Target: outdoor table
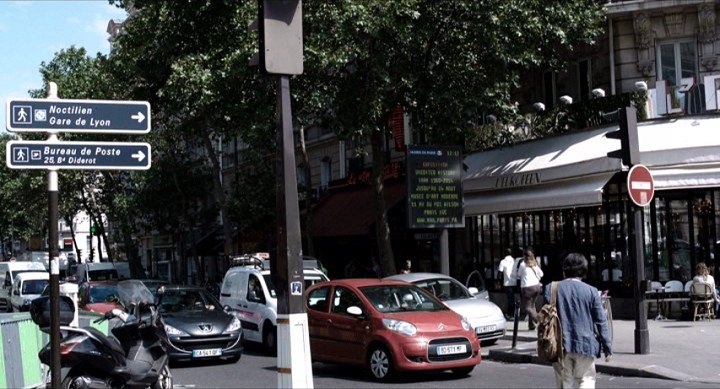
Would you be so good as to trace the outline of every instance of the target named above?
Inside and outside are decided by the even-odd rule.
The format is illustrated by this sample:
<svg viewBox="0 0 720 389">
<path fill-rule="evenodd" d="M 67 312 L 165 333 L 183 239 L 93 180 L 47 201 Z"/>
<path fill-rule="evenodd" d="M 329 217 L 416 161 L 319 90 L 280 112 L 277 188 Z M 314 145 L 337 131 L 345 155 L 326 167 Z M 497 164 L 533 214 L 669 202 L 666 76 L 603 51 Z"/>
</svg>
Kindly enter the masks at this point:
<svg viewBox="0 0 720 389">
<path fill-rule="evenodd" d="M 646 304 L 648 304 L 654 300 L 658 306 L 658 314 L 655 318 L 655 320 L 662 320 L 667 319 L 666 304 L 673 302 L 690 302 L 690 293 L 685 291 L 670 292 L 666 292 L 665 287 L 662 288 L 646 292 Z"/>
</svg>

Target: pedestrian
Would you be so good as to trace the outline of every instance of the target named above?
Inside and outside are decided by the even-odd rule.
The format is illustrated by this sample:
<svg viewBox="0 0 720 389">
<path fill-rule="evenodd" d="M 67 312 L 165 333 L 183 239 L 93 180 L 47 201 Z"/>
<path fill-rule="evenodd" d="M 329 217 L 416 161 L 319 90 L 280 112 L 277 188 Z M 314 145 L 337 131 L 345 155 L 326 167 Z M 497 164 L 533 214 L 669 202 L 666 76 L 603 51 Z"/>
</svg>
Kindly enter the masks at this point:
<svg viewBox="0 0 720 389">
<path fill-rule="evenodd" d="M 536 302 L 537 298 L 542 292 L 541 278 L 543 277 L 543 272 L 540 267 L 531 248 L 527 248 L 524 252 L 524 257 L 517 270 L 520 277 L 521 285 L 521 289 L 522 305 L 524 305 L 528 318 L 528 326 L 529 330 L 534 330 L 537 320 Z"/>
<path fill-rule="evenodd" d="M 562 266 L 564 276 L 564 280 L 557 282 L 557 307 L 561 321 L 564 355 L 561 360 L 553 364 L 558 388 L 594 388 L 596 379 L 595 358 L 599 358 L 602 350 L 608 363 L 612 354 L 608 323 L 598 290 L 582 281 L 588 270 L 588 260 L 580 253 L 570 253 L 564 258 Z M 551 300 L 551 288 L 547 287 L 544 294 L 546 304 Z"/>
<path fill-rule="evenodd" d="M 506 297 L 507 304 L 506 311 L 506 319 L 509 320 L 514 317 L 514 308 L 518 303 L 516 295 L 517 291 L 517 277 L 516 270 L 517 272 L 516 260 L 512 255 L 512 249 L 509 248 L 504 251 L 506 255 L 500 262 L 498 268 L 498 279 L 502 278 L 502 284 Z"/>
<path fill-rule="evenodd" d="M 407 274 L 411 272 L 411 262 L 410 260 L 406 260 L 405 263 L 400 272 L 402 274 Z"/>
</svg>

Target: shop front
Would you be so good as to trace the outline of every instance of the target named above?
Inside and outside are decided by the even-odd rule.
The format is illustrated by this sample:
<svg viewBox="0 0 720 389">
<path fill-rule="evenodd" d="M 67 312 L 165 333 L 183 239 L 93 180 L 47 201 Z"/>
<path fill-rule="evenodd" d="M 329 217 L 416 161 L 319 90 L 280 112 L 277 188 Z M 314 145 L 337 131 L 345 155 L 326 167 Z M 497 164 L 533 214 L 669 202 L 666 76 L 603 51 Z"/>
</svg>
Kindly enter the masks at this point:
<svg viewBox="0 0 720 389">
<path fill-rule="evenodd" d="M 619 148 L 619 140 L 605 138 L 605 134 L 618 128 L 614 125 L 580 131 L 469 155 L 463 160 L 467 168 L 464 180 L 465 213 L 471 224 L 474 254 L 482 268 L 493 269 L 487 274 L 496 277 L 497 265 L 507 247 L 519 252 L 526 247 L 533 247 L 545 271 L 544 283 L 562 278 L 561 261 L 565 254 L 574 251 L 582 252 L 590 262 L 588 282 L 616 297 L 632 297 L 633 268 L 629 254 L 627 217 L 632 211 L 625 182 L 628 168 L 618 159 L 608 158 L 607 153 Z M 643 209 L 643 238 L 646 279 L 664 283 L 670 279 L 685 282 L 693 278 L 695 265 L 702 261 L 713 267 L 717 278 L 716 256 L 720 255 L 720 232 L 716 227 L 720 221 L 720 116 L 689 116 L 638 123 L 641 162 L 651 170 L 655 184 L 655 196 L 651 204 Z"/>
</svg>

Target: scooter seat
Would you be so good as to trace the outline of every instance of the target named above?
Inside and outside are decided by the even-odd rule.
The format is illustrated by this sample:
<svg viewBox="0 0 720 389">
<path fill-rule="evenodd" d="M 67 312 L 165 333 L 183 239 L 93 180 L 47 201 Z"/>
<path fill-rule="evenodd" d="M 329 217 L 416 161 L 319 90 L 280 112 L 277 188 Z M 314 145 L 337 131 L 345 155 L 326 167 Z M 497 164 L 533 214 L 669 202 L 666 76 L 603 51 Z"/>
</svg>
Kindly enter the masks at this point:
<svg viewBox="0 0 720 389">
<path fill-rule="evenodd" d="M 85 329 L 96 338 L 100 342 L 106 347 L 121 355 L 125 356 L 125 352 L 122 347 L 116 339 L 108 336 L 104 334 L 96 328 L 92 327 L 86 327 Z"/>
</svg>

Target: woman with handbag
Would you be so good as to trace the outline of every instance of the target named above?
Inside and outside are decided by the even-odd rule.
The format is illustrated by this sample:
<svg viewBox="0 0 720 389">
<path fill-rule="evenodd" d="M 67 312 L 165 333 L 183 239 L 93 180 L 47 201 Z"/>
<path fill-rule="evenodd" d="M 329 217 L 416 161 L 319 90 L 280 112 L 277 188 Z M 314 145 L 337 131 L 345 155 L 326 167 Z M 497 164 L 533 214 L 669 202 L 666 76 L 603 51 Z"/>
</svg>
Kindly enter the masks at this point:
<svg viewBox="0 0 720 389">
<path fill-rule="evenodd" d="M 537 317 L 536 304 L 537 297 L 542 293 L 542 285 L 540 280 L 543 276 L 543 272 L 539 265 L 531 248 L 527 248 L 524 253 L 524 257 L 522 262 L 518 268 L 518 273 L 520 277 L 522 305 L 524 305 L 528 316 L 528 328 L 533 331 L 537 322 L 536 317 Z"/>
</svg>

